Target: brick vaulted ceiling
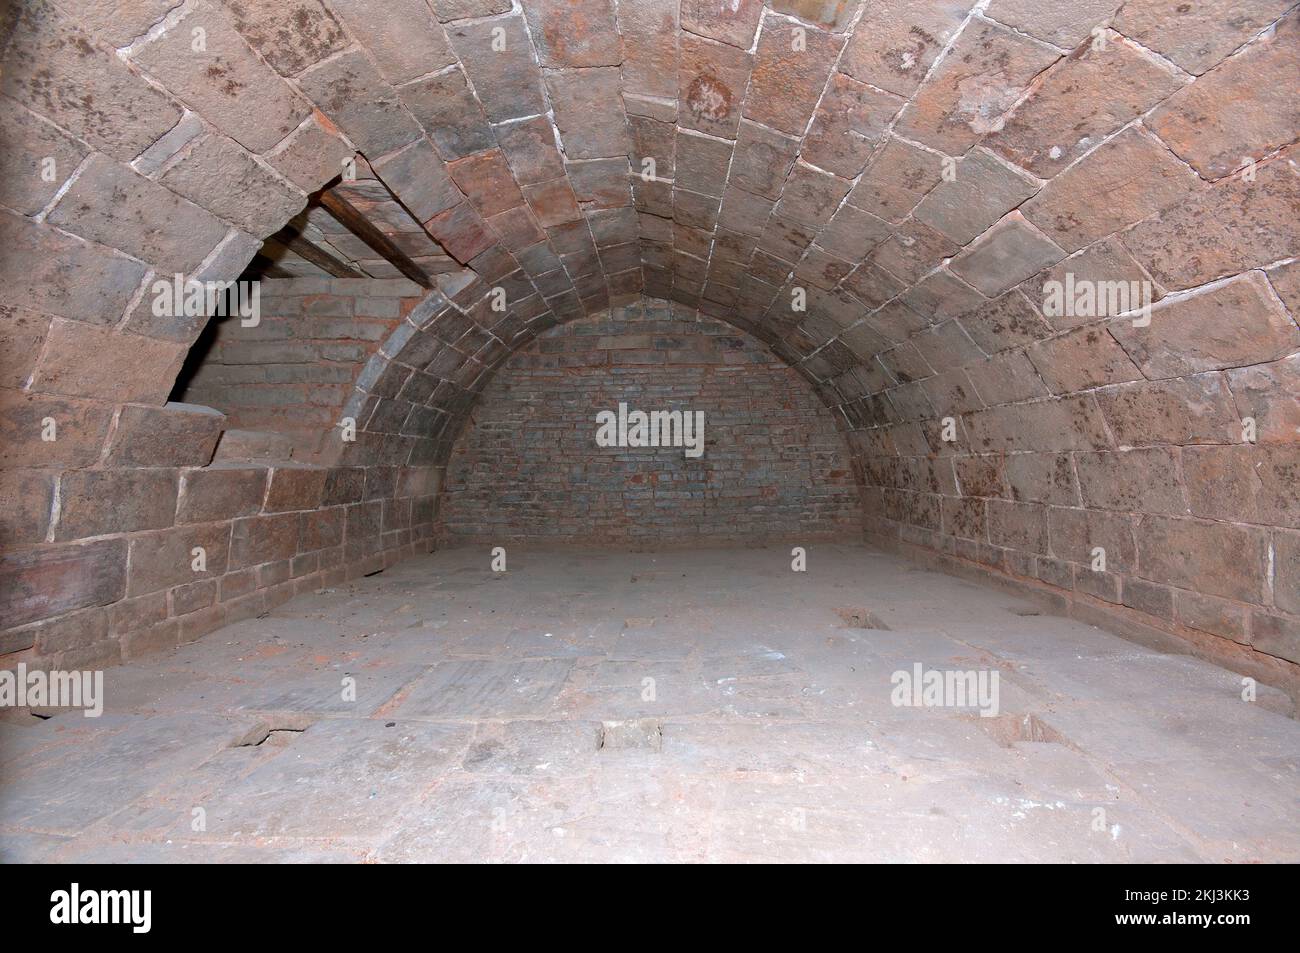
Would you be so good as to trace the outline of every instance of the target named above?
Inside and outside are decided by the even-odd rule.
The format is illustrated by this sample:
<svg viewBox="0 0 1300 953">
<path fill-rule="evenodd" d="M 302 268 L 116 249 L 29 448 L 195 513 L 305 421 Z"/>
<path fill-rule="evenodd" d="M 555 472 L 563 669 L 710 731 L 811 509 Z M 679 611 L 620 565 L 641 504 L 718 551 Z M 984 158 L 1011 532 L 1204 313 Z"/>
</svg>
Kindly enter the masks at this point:
<svg viewBox="0 0 1300 953">
<path fill-rule="evenodd" d="M 147 291 L 158 276 L 234 280 L 293 223 L 341 249 L 353 238 L 321 216 L 320 190 L 337 188 L 399 239 L 437 284 L 355 371 L 346 410 L 363 432 L 333 463 L 408 470 L 387 489 L 430 523 L 429 471 L 444 463 L 469 408 L 508 355 L 558 323 L 647 296 L 729 322 L 755 335 L 810 381 L 848 436 L 872 529 L 1066 587 L 1097 537 L 1114 530 L 1126 565 L 1139 538 L 1140 579 L 1236 601 L 1264 619 L 1278 655 L 1297 660 L 1300 394 L 1300 13 L 1294 0 L 193 0 L 9 0 L 0 3 L 0 419 L 5 499 L 35 499 L 23 545 L 105 536 L 102 525 L 75 533 L 52 485 L 161 477 L 112 467 L 179 459 L 155 422 L 185 416 L 166 401 L 207 316 L 156 313 Z M 1125 314 L 1044 310 L 1047 281 L 1136 282 L 1156 299 L 1146 322 Z M 1123 585 L 1122 600 L 1165 619 L 1171 610 L 1141 584 Z M 404 546 L 412 532 L 366 516 L 361 529 Z M 1195 602 L 1198 623 L 1240 641 L 1235 629 Z M 1113 576 L 1080 576 L 1112 603 L 1122 598 Z M 383 269 L 356 241 L 347 268 Z M 32 436 L 55 417 L 63 429 L 57 447 Z M 151 518 L 120 533 L 173 532 Z M 212 457 L 207 450 L 170 464 L 201 467 Z M 360 181 L 335 185 L 354 160 Z M 499 287 L 507 309 L 487 304 Z"/>
<path fill-rule="evenodd" d="M 623 0 L 225 0 L 29 0 L 9 5 L 3 111 L 14 141 L 55 156 L 60 170 L 38 193 L 3 199 L 28 222 L 7 224 L 34 261 L 10 256 L 20 287 L 48 277 L 63 232 L 96 244 L 69 244 L 65 255 L 84 272 L 60 292 L 68 316 L 185 346 L 198 328 L 160 324 L 139 305 L 141 271 L 206 275 L 238 267 L 357 152 L 450 258 L 509 290 L 511 319 L 495 336 L 508 346 L 544 325 L 644 293 L 695 307 L 754 332 L 800 370 L 855 428 L 995 405 L 998 395 L 1053 393 L 1206 369 L 1214 360 L 1194 353 L 1210 315 L 1242 306 L 1254 313 L 1243 358 L 1274 359 L 1296 343 L 1279 298 L 1295 307 L 1295 267 L 1250 274 L 1294 255 L 1298 184 L 1294 158 L 1300 49 L 1292 0 L 1193 3 L 1099 0 L 1057 5 L 1023 0 Z M 1035 306 L 1044 271 L 1071 269 L 1116 279 L 1154 279 L 1158 294 L 1207 290 L 1168 302 L 1179 320 L 1159 321 L 1152 332 L 1058 337 L 1069 322 L 1046 320 Z M 36 236 L 32 223 L 56 226 L 60 236 Z"/>
</svg>

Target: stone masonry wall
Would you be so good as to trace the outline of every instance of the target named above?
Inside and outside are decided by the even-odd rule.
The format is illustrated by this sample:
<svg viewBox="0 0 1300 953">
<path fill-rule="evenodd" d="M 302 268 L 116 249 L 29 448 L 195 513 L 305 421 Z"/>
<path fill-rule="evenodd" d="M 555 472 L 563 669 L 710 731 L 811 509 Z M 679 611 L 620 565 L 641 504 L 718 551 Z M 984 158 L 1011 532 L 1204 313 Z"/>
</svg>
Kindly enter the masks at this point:
<svg viewBox="0 0 1300 953">
<path fill-rule="evenodd" d="M 0 663 L 70 668 L 100 666 L 184 642 L 236 620 L 259 614 L 299 593 L 368 573 L 430 546 L 440 471 L 374 459 L 354 465 L 325 465 L 294 456 L 294 443 L 325 451 L 340 441 L 336 412 L 353 393 L 358 371 L 416 302 L 409 282 L 371 279 L 339 285 L 326 278 L 268 282 L 268 316 L 258 327 L 223 326 L 213 356 L 226 363 L 200 363 L 195 380 L 238 413 L 267 404 L 247 398 L 258 388 L 292 404 L 296 432 L 240 432 L 220 410 L 192 403 L 166 402 L 155 388 L 118 403 L 93 398 L 93 387 L 132 383 L 130 354 L 100 353 L 104 372 L 48 375 L 45 394 L 8 397 L 0 418 Z M 72 351 L 60 355 L 95 368 L 95 352 Z M 276 422 L 244 415 L 243 426 Z M 36 355 L 24 347 L 12 357 L 32 361 Z M 307 314 L 314 307 L 347 315 Z"/>
<path fill-rule="evenodd" d="M 552 326 L 648 294 L 749 331 L 814 385 L 850 430 L 854 461 L 874 489 L 868 495 L 871 536 L 1050 588 L 1077 605 L 1144 620 L 1209 654 L 1300 680 L 1295 452 L 1300 443 L 1300 11 L 1292 0 L 27 0 L 0 8 L 0 498 L 4 500 L 5 590 L 15 619 L 70 619 L 78 611 L 94 624 L 45 646 L 117 645 L 103 634 L 98 608 L 121 601 L 135 563 L 100 572 L 103 546 L 121 556 L 133 533 L 170 533 L 186 491 L 181 470 L 206 467 L 210 427 L 205 412 L 165 403 L 204 322 L 191 316 L 154 316 L 145 293 L 155 278 L 236 279 L 260 245 L 358 153 L 446 253 L 478 277 L 401 322 L 371 356 L 345 406 L 366 422 L 341 459 L 369 472 L 390 471 L 399 541 L 402 501 L 421 497 L 450 449 L 457 426 L 508 354 Z M 1124 313 L 1067 321 L 1042 310 L 1045 279 L 1148 282 L 1156 305 L 1144 327 Z M 121 517 L 63 504 L 77 498 L 78 481 L 114 481 L 108 499 L 138 496 L 143 470 L 175 471 L 177 514 L 141 511 L 134 498 Z M 81 568 L 54 570 L 39 560 L 77 538 Z M 495 287 L 506 291 L 507 313 L 483 304 Z M 24 625 L 3 644 L 38 642 Z M 1094 572 L 1092 550 L 1106 549 L 1106 570 Z"/>
<path fill-rule="evenodd" d="M 556 327 L 513 355 L 484 391 L 449 462 L 439 523 L 450 537 L 495 540 L 527 538 L 660 543 L 706 540 L 775 538 L 792 542 L 860 533 L 862 522 L 860 501 L 848 461 L 848 449 L 831 416 L 807 383 L 751 337 L 715 320 L 670 311 L 666 301 L 650 301 Z M 681 448 L 626 448 L 597 446 L 595 415 L 602 410 L 616 410 L 621 401 L 630 409 L 704 411 L 706 445 L 701 458 L 686 458 Z"/>
<path fill-rule="evenodd" d="M 322 278 L 267 279 L 261 282 L 261 320 L 256 327 L 244 327 L 236 316 L 214 321 L 191 355 L 192 373 L 179 399 L 209 406 L 226 413 L 228 429 L 274 432 L 293 439 L 294 459 L 315 459 L 323 441 L 335 425 L 365 361 L 421 299 L 425 291 L 407 279 L 344 279 Z"/>
</svg>

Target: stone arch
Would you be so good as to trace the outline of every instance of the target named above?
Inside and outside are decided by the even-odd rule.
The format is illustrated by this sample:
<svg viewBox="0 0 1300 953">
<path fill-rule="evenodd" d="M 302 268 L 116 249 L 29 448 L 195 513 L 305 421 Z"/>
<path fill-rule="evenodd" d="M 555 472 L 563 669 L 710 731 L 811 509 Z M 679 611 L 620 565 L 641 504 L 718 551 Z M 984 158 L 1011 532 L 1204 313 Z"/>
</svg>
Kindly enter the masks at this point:
<svg viewBox="0 0 1300 953">
<path fill-rule="evenodd" d="M 916 69 L 900 74 L 890 57 L 911 27 L 887 5 L 775 1 L 727 5 L 585 1 L 579 24 L 551 0 L 363 3 L 359 0 L 296 0 L 282 4 L 158 0 L 129 4 L 31 0 L 3 14 L 0 124 L 16 171 L 0 176 L 0 328 L 7 356 L 2 387 L 7 565 L 17 566 L 3 651 L 93 660 L 185 638 L 340 572 L 356 572 L 428 542 L 434 468 L 447 450 L 442 434 L 523 334 L 649 293 L 749 330 L 805 376 L 843 420 L 867 492 L 871 539 L 1047 589 L 1078 610 L 1184 638 L 1199 651 L 1241 658 L 1265 673 L 1293 673 L 1300 660 L 1300 518 L 1295 505 L 1298 351 L 1296 115 L 1273 78 L 1294 74 L 1300 13 L 1281 4 L 1191 25 L 1160 9 L 1080 7 L 1051 21 L 1008 4 L 963 4 L 929 12 Z M 448 308 L 384 344 L 346 408 L 365 418 L 360 439 L 317 467 L 273 466 L 237 479 L 209 467 L 220 415 L 165 402 L 205 316 L 153 313 L 148 289 L 157 278 L 237 279 L 267 237 L 358 154 L 462 273 Z M 459 354 L 443 404 L 399 406 L 419 349 L 440 342 Z M 485 288 L 508 287 L 513 325 L 465 354 L 438 333 L 475 318 Z M 237 556 L 230 571 L 196 580 L 126 554 L 179 553 L 202 532 Z M 1086 307 L 1049 308 L 1047 287 L 1083 281 L 1094 291 Z M 204 481 L 229 509 L 197 512 L 187 492 Z M 60 596 L 32 581 L 50 565 L 64 566 Z M 976 104 L 967 96 L 972 75 L 997 77 Z M 92 505 L 105 494 L 134 502 L 114 515 Z"/>
</svg>

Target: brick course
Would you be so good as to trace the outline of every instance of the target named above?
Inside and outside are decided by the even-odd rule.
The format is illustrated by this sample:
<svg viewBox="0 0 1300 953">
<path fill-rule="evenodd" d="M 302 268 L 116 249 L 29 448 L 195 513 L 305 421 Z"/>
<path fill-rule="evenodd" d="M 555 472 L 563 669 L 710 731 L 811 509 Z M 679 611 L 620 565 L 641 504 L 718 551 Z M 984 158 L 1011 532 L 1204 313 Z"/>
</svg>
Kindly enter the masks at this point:
<svg viewBox="0 0 1300 953">
<path fill-rule="evenodd" d="M 844 441 L 829 413 L 804 382 L 753 339 L 723 324 L 649 298 L 644 306 L 628 306 L 553 329 L 513 355 L 485 390 L 450 461 L 440 525 L 451 539 L 511 540 L 519 538 L 647 542 L 768 538 L 796 545 L 802 540 L 858 533 L 861 511 Z M 621 400 L 631 409 L 704 411 L 706 446 L 702 458 L 687 458 L 679 448 L 600 448 L 595 443 L 597 411 L 617 408 Z"/>
<path fill-rule="evenodd" d="M 554 326 L 653 294 L 750 333 L 798 372 L 848 432 L 874 536 L 1068 590 L 1082 604 L 1120 606 L 1194 640 L 1204 636 L 1296 663 L 1294 451 L 1297 437 L 1297 117 L 1291 90 L 1299 15 L 1291 3 L 1077 3 L 759 0 L 632 4 L 473 0 L 247 4 L 31 0 L 15 18 L 4 53 L 0 126 L 11 154 L 0 193 L 0 402 L 6 559 L 58 546 L 60 580 L 113 553 L 72 538 L 185 541 L 154 507 L 94 514 L 102 489 L 176 479 L 179 525 L 198 528 L 268 518 L 254 480 L 214 477 L 207 509 L 187 494 L 210 472 L 214 431 L 234 456 L 323 466 L 322 507 L 286 513 L 335 513 L 310 534 L 330 544 L 289 554 L 287 520 L 275 519 L 261 566 L 101 605 L 99 591 L 47 606 L 60 614 L 5 631 L 3 645 L 46 653 L 136 651 L 266 607 L 298 583 L 411 546 L 434 516 L 430 482 L 502 362 Z M 406 320 L 414 294 L 311 292 L 270 299 L 260 332 L 222 327 L 190 397 L 227 415 L 216 423 L 167 402 L 180 358 L 206 324 L 204 316 L 153 317 L 145 290 L 156 277 L 237 278 L 264 239 L 356 151 L 441 247 L 439 270 L 469 265 L 417 320 Z M 1044 284 L 1065 278 L 1149 283 L 1153 323 L 1141 328 L 1128 315 L 1044 313 Z M 272 508 L 314 505 L 317 476 L 289 475 L 274 490 Z M 342 450 L 320 438 L 345 410 L 359 421 L 358 442 Z M 1095 575 L 1080 548 L 1107 539 L 1108 571 Z M 492 286 L 507 290 L 507 312 L 482 304 Z M 643 158 L 656 158 L 656 179 L 640 178 Z M 45 420 L 58 423 L 57 441 L 40 439 Z"/>
</svg>

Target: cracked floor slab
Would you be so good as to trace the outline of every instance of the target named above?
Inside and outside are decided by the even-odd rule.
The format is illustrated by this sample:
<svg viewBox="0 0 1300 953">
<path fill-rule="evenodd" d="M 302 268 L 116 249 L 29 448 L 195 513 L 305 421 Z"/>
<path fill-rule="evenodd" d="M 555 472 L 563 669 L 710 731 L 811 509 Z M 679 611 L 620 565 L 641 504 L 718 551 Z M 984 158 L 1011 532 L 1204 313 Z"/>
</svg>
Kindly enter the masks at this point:
<svg viewBox="0 0 1300 953">
<path fill-rule="evenodd" d="M 566 548 L 520 548 L 507 573 L 487 576 L 488 551 L 461 547 L 409 560 L 375 576 L 302 597 L 167 654 L 105 673 L 105 715 L 93 720 L 75 712 L 0 720 L 0 860 L 48 862 L 738 861 L 1245 862 L 1300 860 L 1300 723 L 1278 712 L 1289 700 L 1263 685 L 1257 703 L 1242 701 L 1239 676 L 1191 657 L 1159 654 L 1076 620 L 1027 613 L 1028 603 L 852 544 L 821 544 L 808 572 L 791 572 L 786 552 L 775 547 L 632 553 Z M 997 713 L 939 697 L 939 704 L 898 703 L 897 680 L 917 672 L 998 673 Z M 865 608 L 888 629 L 845 626 L 844 606 Z"/>
</svg>

